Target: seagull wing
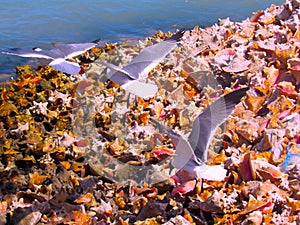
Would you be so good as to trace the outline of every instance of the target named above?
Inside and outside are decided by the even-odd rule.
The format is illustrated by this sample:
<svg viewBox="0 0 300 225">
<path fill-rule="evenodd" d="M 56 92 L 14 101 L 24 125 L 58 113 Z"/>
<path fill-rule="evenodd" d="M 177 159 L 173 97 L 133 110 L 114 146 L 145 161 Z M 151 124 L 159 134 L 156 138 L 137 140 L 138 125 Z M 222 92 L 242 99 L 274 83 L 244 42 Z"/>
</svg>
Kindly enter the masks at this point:
<svg viewBox="0 0 300 225">
<path fill-rule="evenodd" d="M 62 44 L 60 45 L 56 48 L 49 50 L 35 50 L 31 49 L 29 50 L 18 48 L 14 48 L 5 50 L 1 50 L 0 52 L 4 54 L 15 55 L 23 57 L 41 58 L 52 59 L 59 59 L 63 58 L 67 59 L 72 57 L 77 56 L 94 47 L 99 43 L 100 43 L 98 39 L 96 41 L 88 43 L 68 44 Z"/>
<path fill-rule="evenodd" d="M 190 143 L 182 136 L 176 133 L 169 127 L 165 125 L 160 123 L 157 121 L 153 119 L 150 120 L 155 124 L 155 126 L 158 128 L 159 132 L 167 134 L 167 136 L 171 139 L 173 143 L 176 147 L 176 155 L 174 159 L 172 161 L 172 165 L 178 169 L 180 169 L 184 166 L 191 160 L 196 161 L 196 157 L 194 153 L 194 151 L 190 145 Z"/>
<path fill-rule="evenodd" d="M 58 47 L 51 50 L 49 50 L 49 54 L 54 58 L 63 58 L 68 59 L 79 55 L 96 46 L 98 44 L 96 43 L 93 42 L 89 43 L 82 43 L 66 44 L 62 44 L 58 46 Z"/>
<path fill-rule="evenodd" d="M 157 85 L 149 83 L 141 82 L 137 80 L 132 80 L 123 85 L 122 86 L 124 89 L 132 93 L 137 96 L 145 99 L 150 98 L 154 96 L 158 90 L 158 89 Z"/>
<path fill-rule="evenodd" d="M 137 80 L 129 74 L 126 70 L 115 65 L 107 62 L 99 61 L 99 62 L 109 68 L 110 71 L 107 73 L 107 77 L 114 82 L 120 85 L 126 90 L 142 98 L 148 98 L 153 97 L 156 93 L 158 89 L 157 85 L 148 83 L 141 82 Z"/>
<path fill-rule="evenodd" d="M 180 135 L 181 136 L 173 135 L 169 134 L 168 137 L 171 138 L 171 139 L 176 147 L 176 155 L 174 159 L 172 161 L 172 165 L 178 169 L 180 169 L 184 167 L 184 166 L 188 164 L 188 162 L 193 161 L 193 162 L 197 161 L 197 159 L 192 148 L 190 144 L 185 138 Z"/>
<path fill-rule="evenodd" d="M 0 52 L 4 54 L 12 55 L 16 55 L 22 57 L 40 58 L 51 59 L 53 59 L 53 57 L 47 53 L 49 53 L 49 51 L 48 51 L 43 50 L 39 51 L 29 49 L 13 48 L 12 49 L 2 50 Z"/>
<path fill-rule="evenodd" d="M 184 33 L 184 30 L 180 30 L 180 31 L 176 33 L 172 36 L 164 41 L 161 42 L 148 47 L 144 49 L 128 64 L 124 67 L 122 68 L 124 69 L 130 73 L 131 75 L 135 77 L 135 79 L 145 78 L 147 77 L 149 72 L 160 62 L 165 58 L 167 54 L 171 52 L 177 45 L 177 43 L 180 39 Z"/>
<path fill-rule="evenodd" d="M 221 165 L 206 165 L 208 148 L 214 133 L 218 126 L 222 124 L 231 113 L 249 88 L 243 88 L 241 89 L 230 93 L 219 99 L 204 110 L 194 122 L 193 125 L 192 132 L 189 138 L 189 142 L 185 140 L 182 136 L 176 135 L 172 132 L 168 132 L 168 136 L 172 139 L 176 147 L 176 155 L 171 164 L 180 170 L 175 174 L 182 182 L 195 178 L 195 177 L 209 180 L 222 181 L 226 176 L 227 170 Z"/>
<path fill-rule="evenodd" d="M 79 73 L 81 69 L 78 63 L 71 62 L 61 58 L 60 59 L 56 59 L 52 61 L 49 65 L 58 70 L 59 71 L 69 74 L 77 74 Z"/>
<path fill-rule="evenodd" d="M 207 165 L 203 162 L 199 162 L 195 154 L 193 149 L 190 144 L 186 139 L 179 135 L 175 133 L 169 128 L 156 122 L 157 121 L 152 120 L 158 127 L 163 133 L 167 133 L 169 138 L 171 139 L 176 147 L 176 156 L 172 161 L 172 165 L 179 170 L 176 175 L 181 181 L 185 181 L 196 178 L 201 178 L 209 180 L 219 181 L 223 180 L 226 176 L 227 170 L 221 165 Z"/>
<path fill-rule="evenodd" d="M 98 62 L 109 68 L 110 71 L 109 71 L 107 75 L 110 80 L 111 78 L 114 74 L 118 72 L 121 73 L 125 74 L 126 76 L 131 77 L 129 78 L 133 80 L 136 79 L 132 76 L 131 76 L 129 72 L 128 72 L 124 69 L 117 66 L 111 63 L 106 62 L 98 60 L 96 61 Z"/>
<path fill-rule="evenodd" d="M 227 118 L 231 114 L 235 107 L 240 101 L 243 96 L 244 96 L 249 89 L 248 87 L 246 88 L 242 88 L 236 91 L 234 91 L 222 97 L 216 101 L 204 110 L 196 119 L 193 124 L 192 130 L 191 134 L 189 138 L 189 142 L 197 158 L 199 163 L 207 161 L 207 154 L 208 148 L 211 142 L 211 140 L 216 130 Z"/>
<path fill-rule="evenodd" d="M 133 80 L 135 80 L 135 78 L 130 75 L 127 71 L 113 64 L 106 62 L 105 62 L 98 60 L 97 62 L 106 66 L 109 70 L 107 73 L 107 77 L 114 82 L 122 86 L 122 85 L 126 85 L 129 82 Z"/>
</svg>

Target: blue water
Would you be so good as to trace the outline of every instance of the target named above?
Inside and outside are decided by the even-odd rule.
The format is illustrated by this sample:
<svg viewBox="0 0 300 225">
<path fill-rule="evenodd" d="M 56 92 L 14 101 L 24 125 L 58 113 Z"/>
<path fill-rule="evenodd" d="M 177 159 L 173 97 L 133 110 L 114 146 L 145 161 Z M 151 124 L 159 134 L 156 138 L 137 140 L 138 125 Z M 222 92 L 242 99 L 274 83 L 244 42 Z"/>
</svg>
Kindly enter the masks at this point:
<svg viewBox="0 0 300 225">
<path fill-rule="evenodd" d="M 136 39 L 148 36 L 154 34 L 157 30 L 170 31 L 183 27 L 187 28 L 191 28 L 196 25 L 203 27 L 217 23 L 219 18 L 223 19 L 228 17 L 233 21 L 241 21 L 246 18 L 251 16 L 253 12 L 265 9 L 272 4 L 281 5 L 285 0 L 232 0 L 230 1 L 212 0 L 125 0 L 35 0 L 27 1 L 23 0 L 0 0 L 0 49 L 17 47 L 30 48 L 35 47 L 50 48 L 52 43 L 64 43 L 92 41 L 100 37 L 104 40 L 111 41 L 120 41 L 128 38 L 132 39 Z M 9 56 L 0 54 L 0 78 L 9 75 L 13 75 L 15 70 L 15 66 L 25 64 L 30 60 L 14 56 Z"/>
</svg>

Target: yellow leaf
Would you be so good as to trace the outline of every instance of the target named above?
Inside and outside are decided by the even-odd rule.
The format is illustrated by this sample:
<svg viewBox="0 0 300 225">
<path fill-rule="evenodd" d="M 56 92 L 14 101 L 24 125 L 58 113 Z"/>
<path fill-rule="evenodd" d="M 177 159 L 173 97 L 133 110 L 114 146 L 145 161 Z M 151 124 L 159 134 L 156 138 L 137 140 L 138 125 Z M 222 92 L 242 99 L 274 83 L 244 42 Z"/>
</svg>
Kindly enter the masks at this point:
<svg viewBox="0 0 300 225">
<path fill-rule="evenodd" d="M 12 112 L 18 113 L 18 110 L 16 106 L 8 101 L 4 101 L 0 107 L 0 117 L 7 116 Z"/>
<path fill-rule="evenodd" d="M 70 162 L 66 161 L 63 161 L 59 163 L 66 169 L 70 169 L 71 165 Z"/>
</svg>

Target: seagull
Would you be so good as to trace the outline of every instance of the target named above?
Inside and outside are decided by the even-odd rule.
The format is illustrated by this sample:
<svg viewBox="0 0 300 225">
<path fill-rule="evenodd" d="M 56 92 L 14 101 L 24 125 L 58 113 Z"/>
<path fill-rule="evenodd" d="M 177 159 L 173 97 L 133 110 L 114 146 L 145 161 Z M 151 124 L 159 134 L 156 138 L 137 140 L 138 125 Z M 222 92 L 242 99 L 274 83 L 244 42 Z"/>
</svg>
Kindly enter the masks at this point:
<svg viewBox="0 0 300 225">
<path fill-rule="evenodd" d="M 100 61 L 100 63 L 106 66 L 110 70 L 107 75 L 109 79 L 118 84 L 123 88 L 128 91 L 142 98 L 148 98 L 154 96 L 158 89 L 155 84 L 146 83 L 139 81 L 147 78 L 149 72 L 159 64 L 177 45 L 177 44 L 184 33 L 184 29 L 182 29 L 176 33 L 169 38 L 161 42 L 155 44 L 144 49 L 128 64 L 121 68 L 113 64 L 106 62 Z"/>
<path fill-rule="evenodd" d="M 163 127 L 163 129 L 176 146 L 176 156 L 172 161 L 172 165 L 179 170 L 176 174 L 176 177 L 182 182 L 197 178 L 201 178 L 209 180 L 220 181 L 226 177 L 227 170 L 220 165 L 206 165 L 209 146 L 214 135 L 218 127 L 229 117 L 236 106 L 249 89 L 248 86 L 232 92 L 220 98 L 209 106 L 197 117 L 193 123 L 191 134 L 187 140 L 182 136 L 175 133 L 169 128 Z"/>
<path fill-rule="evenodd" d="M 57 47 L 50 50 L 44 50 L 39 48 L 27 49 L 15 48 L 4 50 L 0 50 L 1 54 L 16 55 L 22 57 L 27 57 L 43 59 L 47 59 L 52 61 L 48 64 L 59 71 L 69 74 L 78 74 L 80 71 L 80 67 L 78 63 L 72 62 L 65 60 L 79 55 L 94 47 L 99 43 L 99 39 L 89 43 L 84 43 L 62 44 Z"/>
</svg>

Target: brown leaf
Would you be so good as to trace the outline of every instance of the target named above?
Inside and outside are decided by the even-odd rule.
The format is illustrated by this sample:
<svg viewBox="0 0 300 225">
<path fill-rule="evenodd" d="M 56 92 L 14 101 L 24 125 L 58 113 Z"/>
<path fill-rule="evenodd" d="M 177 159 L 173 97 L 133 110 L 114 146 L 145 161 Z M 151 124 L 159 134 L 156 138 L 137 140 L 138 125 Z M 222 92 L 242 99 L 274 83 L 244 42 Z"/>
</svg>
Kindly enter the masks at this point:
<svg viewBox="0 0 300 225">
<path fill-rule="evenodd" d="M 28 224 L 33 225 L 38 224 L 38 223 L 40 220 L 42 216 L 42 213 L 41 213 L 37 211 L 33 212 L 31 212 L 31 213 L 27 215 L 18 222 L 18 225 L 30 225 Z"/>
<path fill-rule="evenodd" d="M 208 212 L 219 213 L 223 214 L 223 208 L 221 206 L 221 195 L 218 191 L 214 191 L 212 195 L 205 201 L 200 203 L 200 207 L 203 211 Z"/>
<path fill-rule="evenodd" d="M 267 200 L 264 201 L 255 199 L 254 196 L 250 195 L 249 198 L 249 200 L 247 206 L 238 214 L 243 215 L 244 215 L 257 210 L 263 209 L 265 207 L 271 206 L 269 205 L 273 203 L 271 203 Z"/>
<path fill-rule="evenodd" d="M 155 217 L 159 215 L 163 215 L 165 212 L 166 208 L 168 204 L 169 203 L 162 203 L 154 201 L 149 201 L 146 206 L 144 206 L 140 212 L 137 217 L 138 220 L 143 220 L 147 218 Z"/>
<path fill-rule="evenodd" d="M 134 190 L 138 195 L 141 195 L 141 193 L 144 197 L 149 198 L 155 198 L 157 195 L 157 190 L 158 192 L 157 188 L 153 187 L 151 188 L 147 187 L 143 187 L 141 188 L 135 187 Z"/>
<path fill-rule="evenodd" d="M 92 206 L 90 210 L 96 212 L 97 216 L 102 219 L 102 218 L 105 219 L 108 217 L 110 217 L 112 214 L 112 207 L 110 203 L 111 202 L 106 202 L 101 199 L 101 201 L 99 205 L 100 206 L 93 207 Z"/>
<path fill-rule="evenodd" d="M 249 69 L 249 64 L 250 66 L 251 62 L 252 61 L 246 60 L 240 57 L 235 57 L 228 66 L 223 66 L 222 69 L 226 72 L 231 73 L 235 73 L 244 71 Z"/>
<path fill-rule="evenodd" d="M 237 123 L 236 132 L 238 134 L 251 143 L 253 143 L 259 136 L 258 132 L 259 126 L 259 124 L 254 121 L 241 121 Z"/>
<path fill-rule="evenodd" d="M 252 152 L 251 154 L 250 152 L 245 154 L 243 160 L 239 165 L 239 171 L 241 176 L 244 181 L 249 181 L 253 179 L 253 175 L 251 165 L 251 156 Z"/>
<path fill-rule="evenodd" d="M 82 94 L 86 91 L 85 90 L 89 88 L 92 84 L 92 83 L 88 81 L 83 80 L 79 82 L 78 81 L 77 87 L 76 89 L 77 93 Z"/>
</svg>

